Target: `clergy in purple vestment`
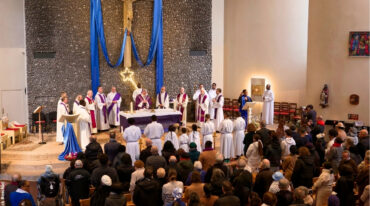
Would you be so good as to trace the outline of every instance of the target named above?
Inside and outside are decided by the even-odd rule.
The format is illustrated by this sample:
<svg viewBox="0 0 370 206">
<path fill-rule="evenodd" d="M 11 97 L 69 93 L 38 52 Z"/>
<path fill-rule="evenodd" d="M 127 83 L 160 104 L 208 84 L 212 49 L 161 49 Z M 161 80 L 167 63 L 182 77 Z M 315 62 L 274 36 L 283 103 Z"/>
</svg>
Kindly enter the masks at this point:
<svg viewBox="0 0 370 206">
<path fill-rule="evenodd" d="M 137 95 L 135 103 L 135 110 L 145 109 L 149 109 L 152 103 L 151 100 L 150 96 L 147 94 L 147 90 L 145 89 L 143 89 L 140 95 Z"/>
</svg>

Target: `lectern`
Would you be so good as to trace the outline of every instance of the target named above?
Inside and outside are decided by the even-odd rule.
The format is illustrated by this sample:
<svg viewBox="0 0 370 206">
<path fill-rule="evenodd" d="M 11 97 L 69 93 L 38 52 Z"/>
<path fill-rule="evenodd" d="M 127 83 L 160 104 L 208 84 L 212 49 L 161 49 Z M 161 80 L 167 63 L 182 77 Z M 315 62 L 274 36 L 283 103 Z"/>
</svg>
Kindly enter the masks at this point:
<svg viewBox="0 0 370 206">
<path fill-rule="evenodd" d="M 79 114 L 75 114 L 69 115 L 70 114 L 66 115 L 64 114 L 60 117 L 59 121 L 62 122 L 64 122 L 64 128 L 66 128 L 66 126 L 67 122 L 71 123 L 73 127 L 74 132 L 79 143 L 80 143 L 79 140 L 79 128 L 77 122 L 78 124 L 78 120 Z"/>
<path fill-rule="evenodd" d="M 252 121 L 252 109 L 256 102 L 246 102 L 242 109 L 243 110 L 247 110 L 248 112 L 248 123 L 251 123 Z"/>
<path fill-rule="evenodd" d="M 38 118 L 39 130 L 39 144 L 46 144 L 46 143 L 43 138 L 42 130 L 41 119 L 41 114 L 43 107 L 44 106 L 40 106 L 35 109 L 33 113 L 38 114 Z"/>
</svg>

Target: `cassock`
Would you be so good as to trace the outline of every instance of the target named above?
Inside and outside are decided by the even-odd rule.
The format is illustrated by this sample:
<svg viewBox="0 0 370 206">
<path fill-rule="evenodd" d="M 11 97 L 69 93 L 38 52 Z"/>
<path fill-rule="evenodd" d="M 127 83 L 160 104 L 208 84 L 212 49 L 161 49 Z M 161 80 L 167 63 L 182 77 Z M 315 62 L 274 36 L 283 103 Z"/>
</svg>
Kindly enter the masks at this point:
<svg viewBox="0 0 370 206">
<path fill-rule="evenodd" d="M 124 130 L 123 135 L 123 137 L 127 144 L 126 145 L 126 153 L 127 153 L 131 156 L 132 162 L 133 164 L 136 160 L 136 156 L 140 155 L 139 143 L 138 142 L 141 136 L 141 132 L 140 128 L 134 125 L 132 125 L 130 126 Z"/>
<path fill-rule="evenodd" d="M 77 114 L 80 112 L 78 111 L 79 109 L 80 104 L 79 103 L 76 99 L 73 104 L 73 114 Z"/>
<path fill-rule="evenodd" d="M 103 94 L 105 93 L 97 93 L 95 97 L 95 101 L 97 104 L 97 125 L 98 130 L 107 130 L 110 128 L 109 125 L 107 113 L 107 106 L 105 105 L 107 101 L 106 100 L 106 96 Z"/>
<path fill-rule="evenodd" d="M 219 126 L 221 122 L 222 122 L 224 118 L 223 109 L 224 102 L 224 98 L 222 94 L 220 94 L 216 96 L 216 102 L 214 102 L 212 106 L 213 106 L 212 111 L 213 109 L 214 117 L 214 122 L 215 128 L 218 132 L 219 128 Z"/>
<path fill-rule="evenodd" d="M 164 130 L 162 124 L 159 123 L 155 121 L 147 125 L 144 131 L 144 135 L 152 140 L 153 145 L 157 146 L 159 154 L 161 155 L 162 146 L 162 142 L 161 138 L 164 133 Z"/>
<path fill-rule="evenodd" d="M 176 99 L 175 102 L 175 108 L 182 113 L 182 124 L 185 125 L 186 125 L 187 115 L 187 108 L 188 100 L 188 96 L 185 92 L 184 94 L 178 94 Z"/>
<path fill-rule="evenodd" d="M 120 107 L 122 99 L 120 93 L 117 92 L 115 93 L 110 92 L 107 97 L 107 107 L 108 107 L 107 111 L 109 123 L 111 125 L 118 126 L 120 125 L 120 121 L 119 117 Z M 115 103 L 113 103 L 113 101 L 118 101 Z"/>
<path fill-rule="evenodd" d="M 245 95 L 241 95 L 243 96 L 239 97 L 238 101 L 240 104 L 239 110 L 242 118 L 245 120 L 246 124 L 248 124 L 248 112 L 247 110 L 243 110 L 243 108 L 246 102 L 252 102 L 252 101 L 251 97 Z M 245 99 L 246 97 L 247 99 L 247 100 Z"/>
<path fill-rule="evenodd" d="M 185 152 L 189 152 L 189 138 L 187 134 L 185 133 L 186 134 L 182 134 L 179 138 L 179 144 L 180 148 L 184 149 Z"/>
<path fill-rule="evenodd" d="M 205 120 L 205 115 L 208 114 L 209 99 L 207 95 L 205 94 L 203 95 L 199 95 L 197 102 L 198 102 L 197 111 L 198 113 L 197 118 L 197 122 L 203 123 Z"/>
<path fill-rule="evenodd" d="M 205 144 L 207 141 L 211 141 L 214 149 L 215 147 L 213 137 L 213 133 L 215 132 L 215 128 L 214 123 L 210 120 L 209 120 L 203 124 L 201 128 L 201 133 L 203 137 L 203 144 L 202 148 L 205 149 Z"/>
<path fill-rule="evenodd" d="M 193 95 L 193 100 L 195 103 L 196 104 L 195 109 L 195 118 L 197 121 L 198 117 L 198 99 L 201 94 L 201 92 L 199 88 Z M 205 90 L 205 95 L 208 95 L 206 91 Z"/>
<path fill-rule="evenodd" d="M 69 110 L 68 105 L 67 105 L 63 102 L 60 101 L 57 106 L 57 131 L 56 142 L 63 142 L 64 140 L 62 129 L 63 124 L 64 126 L 64 121 L 61 119 L 62 115 L 67 115 L 69 114 Z"/>
<path fill-rule="evenodd" d="M 213 106 L 213 102 L 212 100 L 217 97 L 216 89 L 211 89 L 208 91 L 209 101 L 209 112 L 211 120 L 215 119 Z"/>
<path fill-rule="evenodd" d="M 90 115 L 87 110 L 85 106 L 80 105 L 78 110 L 79 118 L 78 116 L 79 128 L 79 133 L 81 149 L 84 151 L 89 143 L 90 142 L 89 139 L 91 135 L 90 129 L 91 119 Z"/>
<path fill-rule="evenodd" d="M 242 117 L 238 117 L 235 121 L 234 119 L 234 139 L 235 155 L 238 156 L 242 156 L 244 152 L 244 146 L 243 142 L 245 135 L 244 133 L 245 129 L 246 123 Z"/>
<path fill-rule="evenodd" d="M 164 142 L 171 141 L 174 146 L 174 147 L 177 151 L 179 148 L 179 143 L 178 138 L 175 132 L 170 131 L 170 133 L 169 131 L 165 137 L 165 138 Z"/>
<path fill-rule="evenodd" d="M 145 109 L 149 109 L 151 104 L 151 97 L 150 99 L 149 95 L 144 96 L 141 94 L 136 97 L 135 106 L 135 110 Z M 147 101 L 147 103 L 143 103 L 144 99 L 148 100 Z"/>
<path fill-rule="evenodd" d="M 95 108 L 96 110 L 95 104 L 93 99 L 87 96 L 85 99 L 86 104 L 86 108 L 89 113 L 91 119 L 90 130 L 91 128 L 91 133 L 97 133 L 97 128 L 96 117 L 96 113 Z"/>
<path fill-rule="evenodd" d="M 221 122 L 220 126 L 220 130 L 221 134 L 220 140 L 221 152 L 224 156 L 225 159 L 230 159 L 235 157 L 233 139 L 233 133 L 232 135 L 233 129 L 233 122 L 229 119 L 225 119 Z"/>
<path fill-rule="evenodd" d="M 264 99 L 263 109 L 262 114 L 262 120 L 264 120 L 267 125 L 269 125 L 273 124 L 274 112 L 274 96 L 272 91 L 270 90 L 266 90 L 263 95 Z"/>
<path fill-rule="evenodd" d="M 133 97 L 133 101 L 135 102 L 136 101 L 136 97 L 141 94 L 142 90 L 142 88 L 136 88 L 138 89 L 134 90 L 132 97 Z"/>
<path fill-rule="evenodd" d="M 200 142 L 200 135 L 198 131 L 193 131 L 188 135 L 189 137 L 189 144 L 193 142 L 196 143 L 197 147 L 197 151 L 202 152 L 202 148 Z"/>
<path fill-rule="evenodd" d="M 157 93 L 156 103 L 156 107 L 162 109 L 168 109 L 169 107 L 169 97 L 167 92 L 162 93 L 161 91 L 158 95 Z M 161 107 L 158 105 L 162 104 L 163 106 Z"/>
</svg>

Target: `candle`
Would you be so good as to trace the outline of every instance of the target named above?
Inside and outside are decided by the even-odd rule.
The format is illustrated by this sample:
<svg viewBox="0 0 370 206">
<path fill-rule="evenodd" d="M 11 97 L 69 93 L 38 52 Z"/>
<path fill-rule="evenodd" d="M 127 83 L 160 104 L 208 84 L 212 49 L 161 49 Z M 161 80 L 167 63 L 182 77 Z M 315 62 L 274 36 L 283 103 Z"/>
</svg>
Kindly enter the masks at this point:
<svg viewBox="0 0 370 206">
<path fill-rule="evenodd" d="M 133 113 L 133 102 L 131 100 L 130 105 L 130 113 Z"/>
</svg>

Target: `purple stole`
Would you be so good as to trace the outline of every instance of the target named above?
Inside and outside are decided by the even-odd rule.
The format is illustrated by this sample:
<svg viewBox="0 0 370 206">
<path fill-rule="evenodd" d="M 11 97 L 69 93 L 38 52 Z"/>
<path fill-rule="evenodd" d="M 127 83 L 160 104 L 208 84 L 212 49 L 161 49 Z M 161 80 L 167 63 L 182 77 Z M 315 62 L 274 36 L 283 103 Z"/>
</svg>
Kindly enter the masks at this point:
<svg viewBox="0 0 370 206">
<path fill-rule="evenodd" d="M 203 104 L 207 98 L 207 95 L 205 95 L 203 96 L 203 100 L 201 100 L 201 94 L 198 98 L 198 121 L 203 122 L 205 121 L 205 111 L 203 111 L 199 105 L 202 103 Z"/>
<path fill-rule="evenodd" d="M 96 128 L 96 125 L 95 112 L 94 110 L 90 110 L 89 109 L 92 123 L 92 128 Z M 89 103 L 90 104 L 94 103 L 94 101 L 87 96 L 88 97 L 86 97 Z"/>
<path fill-rule="evenodd" d="M 181 120 L 183 115 L 184 109 L 184 107 L 180 105 L 179 105 L 177 109 L 180 110 L 180 111 L 182 115 L 181 116 Z M 182 103 L 184 103 L 186 99 L 187 96 L 186 93 L 184 93 L 182 99 Z M 178 103 L 180 99 L 180 95 L 182 94 L 179 94 L 178 93 L 177 98 Z"/>
<path fill-rule="evenodd" d="M 217 114 L 218 108 L 215 108 L 214 114 L 215 113 L 214 119 L 218 118 L 217 117 Z M 222 96 L 222 95 L 219 95 L 217 99 L 218 104 L 220 100 Z"/>
<path fill-rule="evenodd" d="M 107 109 L 105 104 L 103 107 L 104 122 L 105 124 L 107 121 L 106 117 L 107 115 Z M 97 95 L 99 96 L 102 103 L 105 103 L 105 97 L 104 99 L 105 95 L 104 97 L 100 94 Z"/>
<path fill-rule="evenodd" d="M 147 104 L 149 104 L 150 100 L 149 96 L 148 95 L 144 98 L 146 99 L 148 103 L 146 103 L 144 104 L 144 102 L 142 107 L 137 106 L 141 103 L 140 102 L 144 100 L 143 96 L 140 94 L 138 96 L 137 94 L 136 101 L 136 109 L 141 109 L 145 107 L 146 105 Z"/>
<path fill-rule="evenodd" d="M 62 102 L 59 104 L 63 105 L 67 113 L 68 115 L 69 113 L 67 106 L 66 107 L 65 103 Z"/>
<path fill-rule="evenodd" d="M 118 101 L 120 99 L 121 95 L 118 93 L 117 92 L 112 101 Z M 112 103 L 108 108 L 108 117 L 110 113 L 113 108 L 114 104 Z M 119 115 L 119 107 L 117 103 L 116 106 L 117 104 L 116 117 L 117 121 L 119 120 L 118 115 L 119 117 L 118 113 Z"/>
<path fill-rule="evenodd" d="M 80 105 L 78 101 L 76 99 L 75 102 L 78 106 Z"/>
<path fill-rule="evenodd" d="M 161 95 L 161 93 L 159 93 L 158 96 L 159 103 L 162 104 Z M 164 101 L 167 97 L 167 92 L 165 92 L 165 94 Z M 163 108 L 162 106 L 161 108 Z"/>
</svg>

